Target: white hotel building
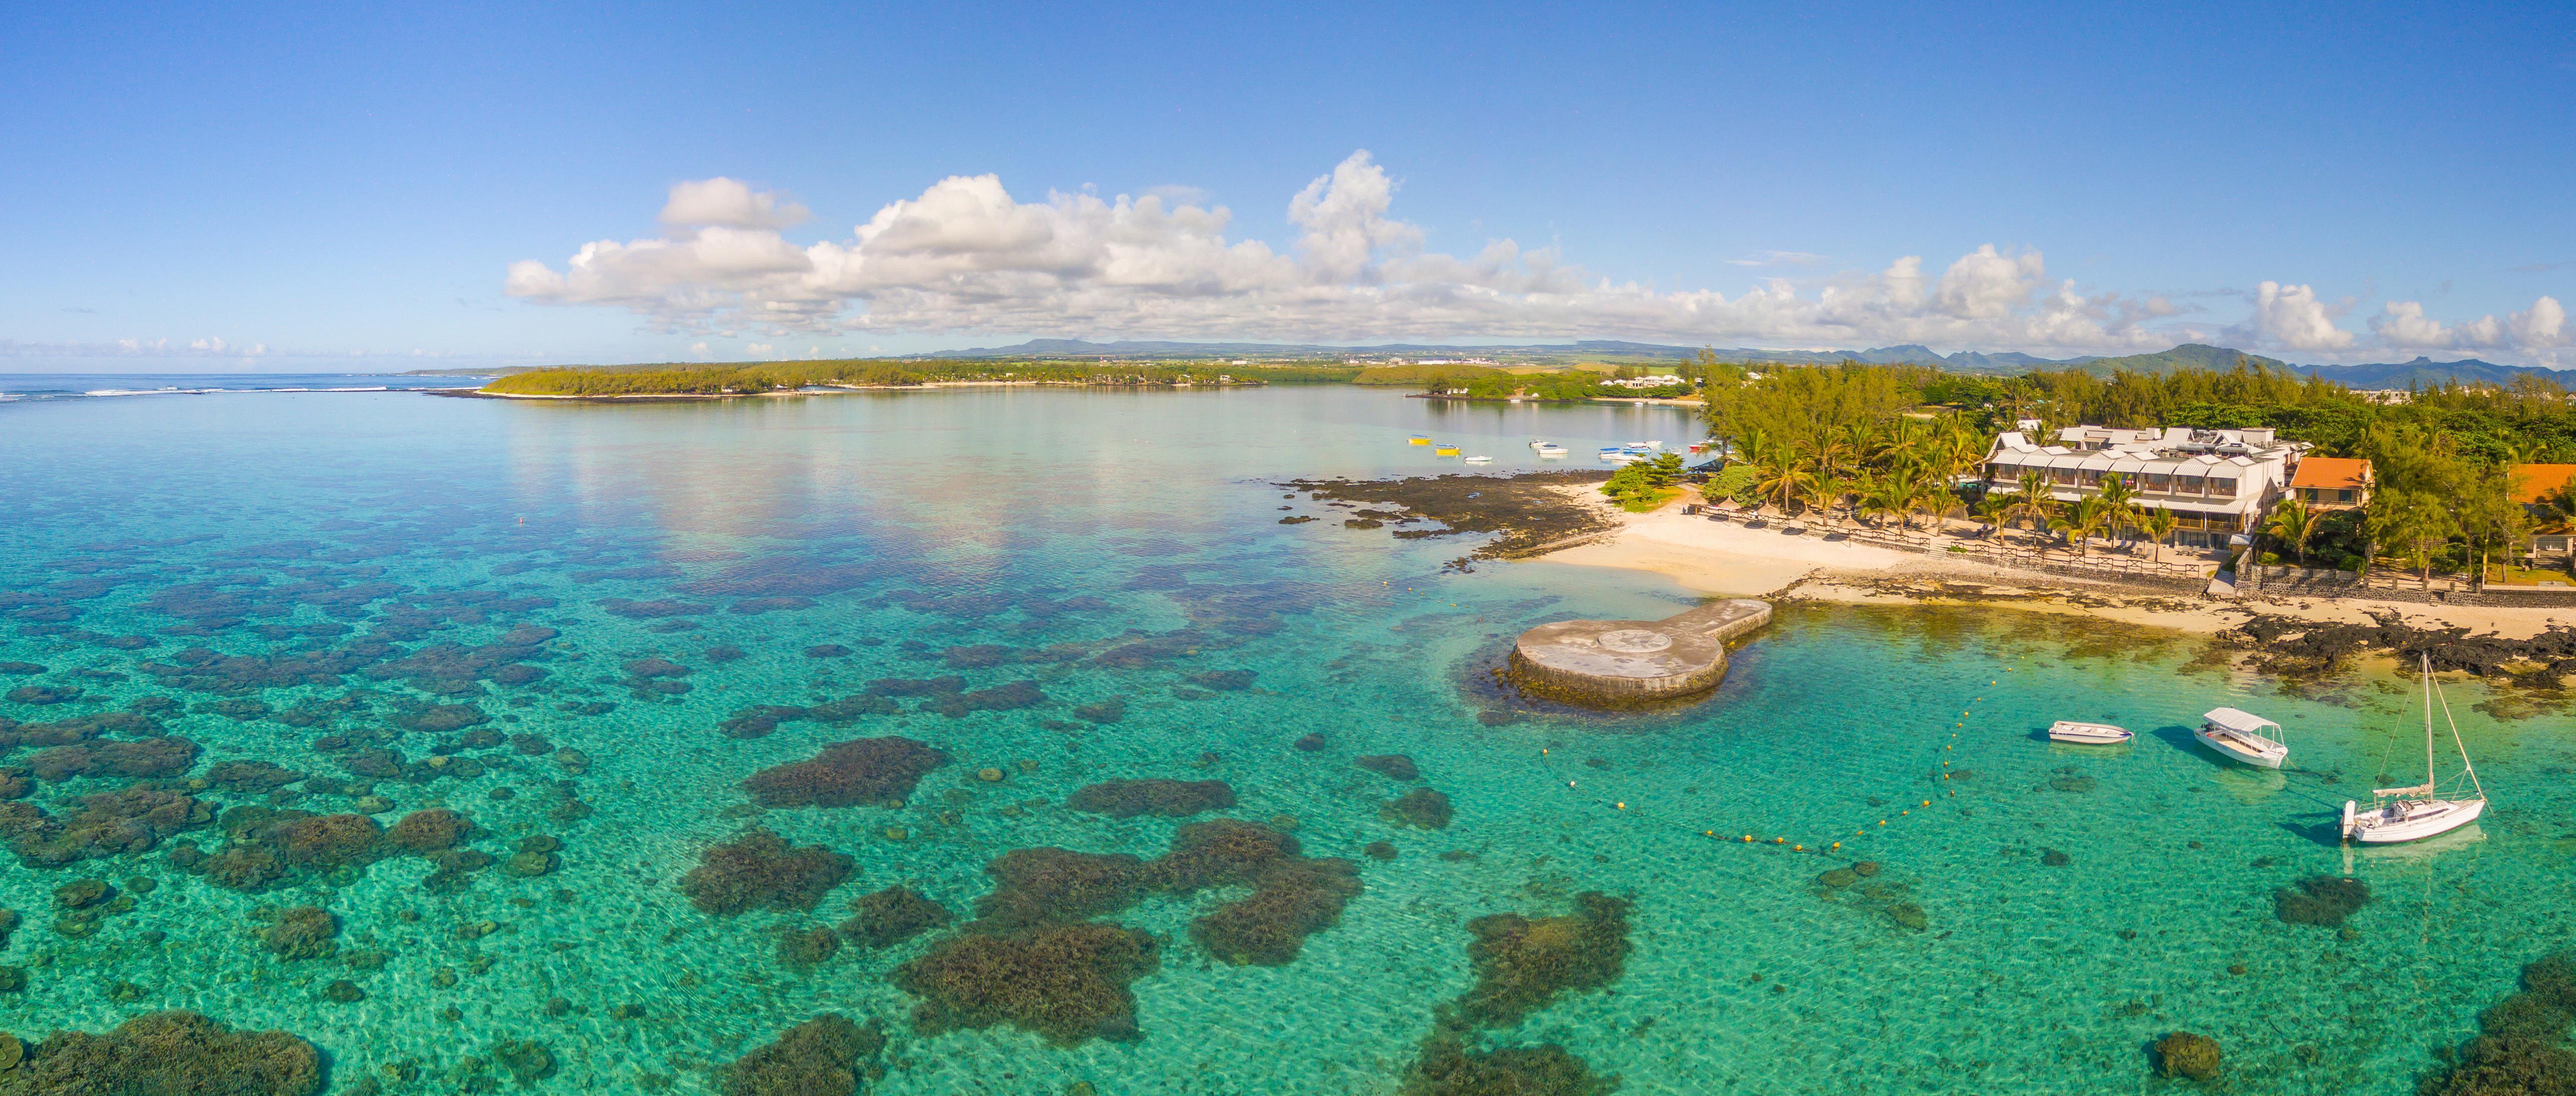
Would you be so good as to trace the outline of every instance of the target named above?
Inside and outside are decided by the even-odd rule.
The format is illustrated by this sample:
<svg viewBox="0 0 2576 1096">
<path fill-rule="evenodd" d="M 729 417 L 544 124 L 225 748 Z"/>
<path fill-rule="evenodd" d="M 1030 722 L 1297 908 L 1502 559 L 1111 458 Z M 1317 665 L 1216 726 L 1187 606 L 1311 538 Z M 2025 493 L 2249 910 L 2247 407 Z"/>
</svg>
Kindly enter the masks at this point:
<svg viewBox="0 0 2576 1096">
<path fill-rule="evenodd" d="M 2071 503 L 2098 493 L 2105 476 L 2117 475 L 2136 491 L 2137 506 L 2172 510 L 2178 519 L 2175 543 L 2191 547 L 2226 548 L 2232 536 L 2248 534 L 2287 486 L 2300 458 L 2310 447 L 2305 443 L 2280 441 L 2272 429 L 2210 430 L 2174 427 L 2156 430 L 2087 426 L 2064 427 L 2054 445 L 2038 445 L 2021 431 L 2003 433 L 1984 462 L 1984 481 L 1990 491 L 2015 492 L 2023 473 L 2036 470 L 2047 477 L 2052 498 Z"/>
</svg>

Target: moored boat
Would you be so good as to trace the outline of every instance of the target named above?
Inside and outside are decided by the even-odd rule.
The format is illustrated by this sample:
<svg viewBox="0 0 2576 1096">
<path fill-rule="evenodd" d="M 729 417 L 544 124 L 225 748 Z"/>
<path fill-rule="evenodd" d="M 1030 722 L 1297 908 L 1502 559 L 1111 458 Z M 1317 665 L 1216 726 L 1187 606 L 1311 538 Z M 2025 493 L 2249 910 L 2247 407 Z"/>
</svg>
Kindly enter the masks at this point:
<svg viewBox="0 0 2576 1096">
<path fill-rule="evenodd" d="M 2282 730 L 2277 723 L 2232 707 L 2220 707 L 2204 714 L 2204 723 L 2193 731 L 2194 737 L 2203 744 L 2233 760 L 2263 768 L 2277 769 L 2283 767 L 2289 748 L 2276 737 Z"/>
<path fill-rule="evenodd" d="M 1441 443 L 1435 447 L 1435 456 L 1454 456 L 1459 455 L 1460 449 L 1457 445 L 1449 443 Z"/>
<path fill-rule="evenodd" d="M 1562 458 L 1568 455 L 1568 450 L 1562 446 L 1550 444 L 1538 447 L 1537 453 L 1540 458 Z"/>
<path fill-rule="evenodd" d="M 2061 720 L 2052 724 L 2048 731 L 2049 740 L 2058 742 L 2099 745 L 2131 742 L 2132 732 L 2111 724 Z"/>
<path fill-rule="evenodd" d="M 2371 844 L 2390 844 L 2420 840 L 2453 831 L 2478 819 L 2488 803 L 2445 699 L 2439 699 L 2463 768 L 2459 784 L 2451 795 L 2445 797 L 2440 786 L 2431 716 L 2438 694 L 2430 674 L 2429 655 L 2420 654 L 2424 694 L 2424 734 L 2427 776 L 2423 784 L 2397 788 L 2374 789 L 2372 806 L 2364 811 L 2351 799 L 2344 805 L 2341 830 L 2345 840 Z"/>
<path fill-rule="evenodd" d="M 1432 439 L 1426 436 L 1421 436 L 1417 435 L 1408 437 L 1408 444 L 1416 446 L 1426 446 L 1432 444 Z"/>
<path fill-rule="evenodd" d="M 1473 464 L 1482 464 L 1491 463 L 1494 458 L 1488 455 L 1477 455 L 1464 458 L 1464 463 Z"/>
</svg>

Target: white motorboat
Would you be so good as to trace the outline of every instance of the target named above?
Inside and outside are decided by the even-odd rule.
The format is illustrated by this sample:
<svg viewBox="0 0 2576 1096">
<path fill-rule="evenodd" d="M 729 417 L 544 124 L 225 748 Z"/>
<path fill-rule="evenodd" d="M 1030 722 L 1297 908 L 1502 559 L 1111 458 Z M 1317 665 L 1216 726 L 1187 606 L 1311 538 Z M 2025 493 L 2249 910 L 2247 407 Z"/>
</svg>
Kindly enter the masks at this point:
<svg viewBox="0 0 2576 1096">
<path fill-rule="evenodd" d="M 2262 768 L 2277 769 L 2283 767 L 2289 749 L 2277 736 L 2283 732 L 2277 723 L 2232 707 L 2220 707 L 2204 714 L 2204 724 L 2194 731 L 2195 738 L 2203 744 L 2232 759 Z"/>
<path fill-rule="evenodd" d="M 1543 459 L 1552 458 L 1562 458 L 1568 455 L 1568 449 L 1559 445 L 1548 444 L 1537 447 L 1537 455 Z"/>
<path fill-rule="evenodd" d="M 1488 455 L 1477 455 L 1475 456 L 1469 456 L 1464 458 L 1464 463 L 1471 464 L 1488 464 L 1492 462 L 1494 458 Z"/>
<path fill-rule="evenodd" d="M 2104 745 L 2130 742 L 2133 736 L 2128 730 L 2109 724 L 2061 720 L 2052 724 L 2048 731 L 2048 738 L 2053 741 L 2078 744 Z"/>
<path fill-rule="evenodd" d="M 1528 443 L 1530 448 L 1537 450 L 1545 449 L 1551 446 L 1551 443 L 1541 439 L 1533 439 Z"/>
<path fill-rule="evenodd" d="M 2349 799 L 2343 809 L 2342 834 L 2345 840 L 2371 844 L 2389 844 L 2414 841 L 2446 833 L 2479 819 L 2488 803 L 2447 705 L 2431 679 L 2428 655 L 2421 655 L 2424 687 L 2424 729 L 2427 775 L 2424 784 L 2375 790 L 2372 806 L 2365 810 Z M 2445 797 L 2440 786 L 2431 716 L 2438 697 L 2464 770 L 2451 795 Z"/>
</svg>

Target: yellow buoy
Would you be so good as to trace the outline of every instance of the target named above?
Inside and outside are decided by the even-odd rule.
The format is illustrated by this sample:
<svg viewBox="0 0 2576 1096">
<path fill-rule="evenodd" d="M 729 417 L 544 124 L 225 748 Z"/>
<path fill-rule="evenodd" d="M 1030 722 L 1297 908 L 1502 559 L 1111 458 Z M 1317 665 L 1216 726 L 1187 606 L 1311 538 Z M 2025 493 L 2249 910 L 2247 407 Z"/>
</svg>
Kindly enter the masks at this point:
<svg viewBox="0 0 2576 1096">
<path fill-rule="evenodd" d="M 1751 843 L 1754 839 L 1752 835 L 1747 834 L 1742 837 L 1743 843 Z"/>
<path fill-rule="evenodd" d="M 1704 836 L 1714 836 L 1713 830 L 1704 831 Z"/>
<path fill-rule="evenodd" d="M 1624 810 L 1625 806 L 1624 801 L 1614 803 L 1614 808 L 1617 809 Z"/>
<path fill-rule="evenodd" d="M 1883 819 L 1879 821 L 1879 826 L 1884 826 L 1888 824 L 1888 820 Z"/>
<path fill-rule="evenodd" d="M 1921 802 L 1921 806 L 1928 807 L 1929 805 L 1929 800 L 1925 800 Z"/>
<path fill-rule="evenodd" d="M 1836 850 L 1840 849 L 1840 842 L 1835 842 L 1831 844 L 1831 849 Z"/>
<path fill-rule="evenodd" d="M 1775 837 L 1774 844 L 1786 844 L 1785 838 L 1779 837 Z"/>
</svg>

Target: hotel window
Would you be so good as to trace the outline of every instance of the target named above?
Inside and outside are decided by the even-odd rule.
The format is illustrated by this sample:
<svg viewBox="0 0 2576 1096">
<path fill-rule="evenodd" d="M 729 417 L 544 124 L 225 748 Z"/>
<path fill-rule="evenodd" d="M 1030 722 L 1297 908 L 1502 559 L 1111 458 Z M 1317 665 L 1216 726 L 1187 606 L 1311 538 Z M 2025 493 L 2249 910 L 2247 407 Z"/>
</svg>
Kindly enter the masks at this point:
<svg viewBox="0 0 2576 1096">
<path fill-rule="evenodd" d="M 2209 483 L 2210 491 L 2214 494 L 2231 497 L 2236 494 L 2237 486 L 2237 481 L 2233 479 L 2226 479 L 2210 478 Z"/>
<path fill-rule="evenodd" d="M 2354 501 L 2355 492 L 2350 489 L 2339 489 L 2335 492 L 2336 496 L 2335 501 L 2339 503 L 2350 503 Z"/>
<path fill-rule="evenodd" d="M 2203 490 L 2204 482 L 2203 477 L 2184 475 L 2175 476 L 2176 490 L 2183 492 L 2197 493 Z"/>
<path fill-rule="evenodd" d="M 2146 473 L 2144 477 L 2145 481 L 2145 490 L 2156 492 L 2165 492 L 2171 490 L 2173 477 L 2168 473 Z"/>
</svg>

